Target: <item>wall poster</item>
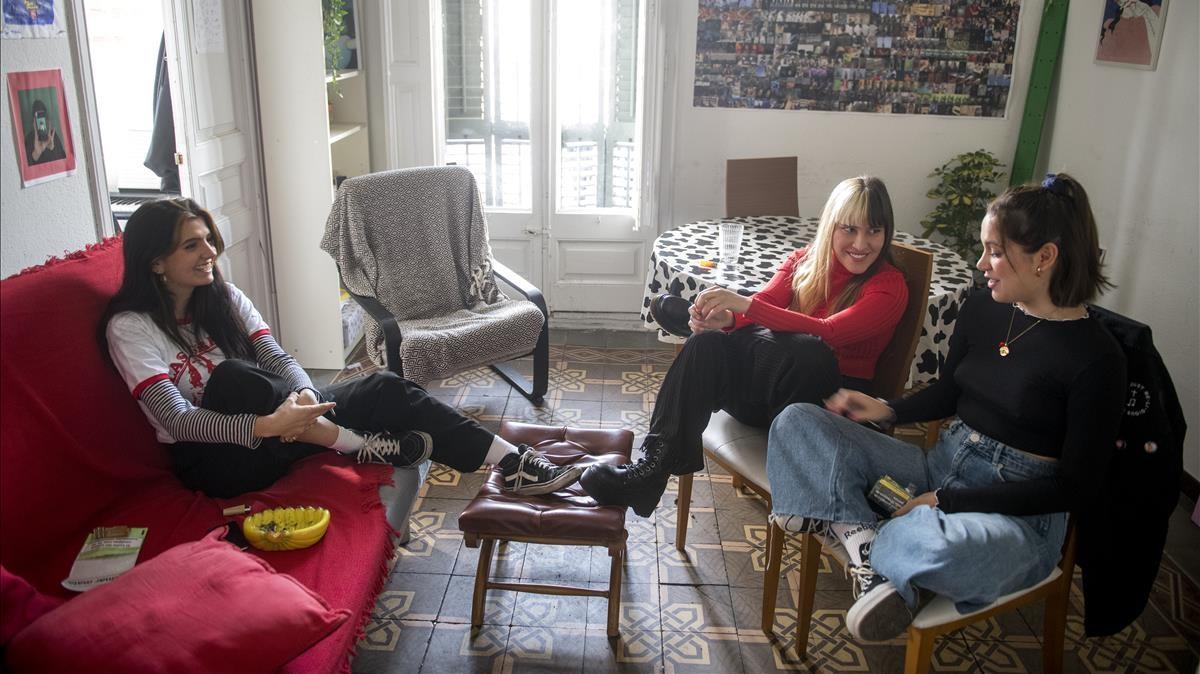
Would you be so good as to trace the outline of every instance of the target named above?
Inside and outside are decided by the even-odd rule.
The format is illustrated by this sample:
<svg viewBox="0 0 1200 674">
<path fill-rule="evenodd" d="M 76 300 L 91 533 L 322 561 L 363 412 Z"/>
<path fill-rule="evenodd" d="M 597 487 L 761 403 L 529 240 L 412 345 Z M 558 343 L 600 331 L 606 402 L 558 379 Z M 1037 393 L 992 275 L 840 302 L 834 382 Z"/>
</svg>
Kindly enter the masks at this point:
<svg viewBox="0 0 1200 674">
<path fill-rule="evenodd" d="M 61 69 L 7 73 L 8 93 L 19 173 L 24 187 L 71 175 L 76 171 L 76 156 L 67 109 Z"/>
<path fill-rule="evenodd" d="M 1167 0 L 1105 0 L 1105 6 L 1095 58 L 1095 62 L 1155 70 L 1163 31 L 1166 24 Z"/>
<path fill-rule="evenodd" d="M 13 39 L 65 37 L 66 33 L 62 14 L 64 10 L 60 0 L 0 0 L 0 37 Z"/>
<path fill-rule="evenodd" d="M 924 2 L 856 0 L 699 0 L 694 101 L 696 107 L 760 108 L 993 117 L 1005 116 L 1011 83 L 1020 0 L 933 0 Z"/>
</svg>

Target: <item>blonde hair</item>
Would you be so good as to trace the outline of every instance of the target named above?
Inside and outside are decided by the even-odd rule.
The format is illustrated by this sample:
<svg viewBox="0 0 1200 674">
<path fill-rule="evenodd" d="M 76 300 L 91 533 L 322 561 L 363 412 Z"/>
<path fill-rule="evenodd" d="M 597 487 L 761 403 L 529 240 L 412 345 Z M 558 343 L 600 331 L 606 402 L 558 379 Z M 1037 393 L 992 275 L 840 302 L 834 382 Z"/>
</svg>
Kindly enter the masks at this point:
<svg viewBox="0 0 1200 674">
<path fill-rule="evenodd" d="M 879 256 L 866 272 L 851 279 L 836 299 L 829 313 L 835 313 L 849 306 L 856 300 L 860 288 L 885 263 L 891 263 L 890 245 L 894 234 L 894 221 L 892 205 L 885 184 L 876 177 L 864 175 L 844 180 L 835 187 L 824 206 L 820 219 L 816 236 L 803 260 L 797 265 L 792 278 L 793 299 L 792 307 L 802 313 L 810 313 L 829 301 L 830 279 L 835 258 L 833 247 L 833 234 L 836 227 L 845 224 L 883 228 L 885 234 L 885 241 Z"/>
</svg>

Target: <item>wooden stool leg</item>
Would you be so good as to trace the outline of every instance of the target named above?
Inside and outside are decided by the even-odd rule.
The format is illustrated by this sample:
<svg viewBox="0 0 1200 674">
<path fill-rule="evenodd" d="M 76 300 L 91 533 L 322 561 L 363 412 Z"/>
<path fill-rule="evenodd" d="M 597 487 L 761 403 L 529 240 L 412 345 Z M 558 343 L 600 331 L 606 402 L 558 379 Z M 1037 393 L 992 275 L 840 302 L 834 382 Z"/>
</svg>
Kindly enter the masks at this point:
<svg viewBox="0 0 1200 674">
<path fill-rule="evenodd" d="M 907 636 L 907 645 L 905 657 L 905 674 L 926 674 L 930 671 L 932 654 L 937 635 L 933 632 L 924 631 L 910 626 Z"/>
<path fill-rule="evenodd" d="M 1064 576 L 1065 582 L 1061 583 L 1056 582 L 1060 589 L 1048 595 L 1046 599 L 1043 640 L 1043 671 L 1047 674 L 1061 674 L 1063 666 L 1066 621 L 1070 586 L 1070 577 Z"/>
<path fill-rule="evenodd" d="M 678 550 L 684 551 L 686 543 L 686 538 L 690 515 L 690 502 L 693 483 L 693 474 L 686 474 L 678 477 L 677 518 L 677 527 L 675 545 Z"/>
<path fill-rule="evenodd" d="M 619 619 L 620 615 L 622 568 L 626 545 L 622 544 L 618 547 L 614 546 L 609 549 L 611 558 L 610 577 L 608 595 L 608 610 L 607 635 L 611 638 L 619 636 Z"/>
<path fill-rule="evenodd" d="M 773 524 L 768 524 L 766 547 L 767 551 L 767 564 L 764 574 L 764 583 L 762 605 L 761 628 L 763 632 L 769 636 L 773 633 L 774 614 L 776 605 L 776 600 L 781 574 L 781 564 L 785 535 L 779 527 Z"/>
<path fill-rule="evenodd" d="M 478 562 L 472 602 L 472 627 L 477 629 L 482 626 L 486 596 L 486 585 L 489 578 L 489 574 L 493 553 L 494 539 L 484 538 L 480 547 L 480 552 Z"/>
<path fill-rule="evenodd" d="M 801 581 L 797 599 L 796 640 L 796 648 L 798 657 L 802 659 L 806 657 L 808 637 L 810 632 L 818 569 L 820 561 L 821 542 L 812 534 L 807 533 L 802 536 L 801 567 Z"/>
<path fill-rule="evenodd" d="M 738 474 L 733 474 L 731 477 L 731 481 L 732 485 L 735 490 L 743 491 L 745 488 L 745 482 Z"/>
<path fill-rule="evenodd" d="M 942 427 L 942 420 L 931 420 L 926 423 L 925 429 L 924 448 L 929 449 L 935 446 L 938 440 L 939 434 Z"/>
</svg>

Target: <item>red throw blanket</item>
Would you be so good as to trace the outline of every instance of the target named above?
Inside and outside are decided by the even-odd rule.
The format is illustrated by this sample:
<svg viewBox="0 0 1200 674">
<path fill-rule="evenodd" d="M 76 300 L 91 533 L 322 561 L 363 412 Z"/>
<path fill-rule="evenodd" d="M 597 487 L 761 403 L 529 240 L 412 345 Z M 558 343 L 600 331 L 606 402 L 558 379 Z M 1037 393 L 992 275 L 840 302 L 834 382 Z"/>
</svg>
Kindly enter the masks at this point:
<svg viewBox="0 0 1200 674">
<path fill-rule="evenodd" d="M 288 672 L 348 671 L 351 653 L 385 577 L 394 534 L 384 516 L 377 488 L 390 480 L 390 466 L 356 465 L 331 453 L 305 460 L 268 490 L 225 501 L 188 490 L 170 472 L 168 454 L 97 343 L 97 321 L 119 284 L 122 266 L 120 239 L 111 239 L 0 282 L 0 494 L 0 564 L 43 592 L 65 597 L 74 595 L 60 586 L 89 531 L 98 526 L 125 525 L 149 527 L 139 561 L 146 560 L 179 543 L 196 540 L 229 519 L 220 515 L 223 506 L 244 503 L 255 509 L 285 505 L 325 506 L 333 514 L 328 532 L 320 544 L 305 550 L 259 554 L 280 572 L 290 574 L 338 608 L 350 608 L 356 617 L 283 668 Z"/>
</svg>

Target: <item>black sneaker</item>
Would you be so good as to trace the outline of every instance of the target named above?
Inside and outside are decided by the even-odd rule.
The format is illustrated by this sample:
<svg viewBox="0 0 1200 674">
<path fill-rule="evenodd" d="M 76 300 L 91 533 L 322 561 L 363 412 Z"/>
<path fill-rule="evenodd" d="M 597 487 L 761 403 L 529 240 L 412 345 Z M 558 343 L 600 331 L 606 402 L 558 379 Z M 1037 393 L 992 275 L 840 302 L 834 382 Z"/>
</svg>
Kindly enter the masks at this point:
<svg viewBox="0 0 1200 674">
<path fill-rule="evenodd" d="M 584 468 L 577 466 L 558 466 L 549 461 L 543 454 L 522 443 L 515 454 L 511 453 L 502 458 L 499 464 L 502 472 L 504 489 L 518 495 L 538 495 L 547 494 L 569 486 L 578 480 Z"/>
<path fill-rule="evenodd" d="M 857 639 L 864 641 L 885 641 L 897 637 L 908 628 L 915 616 L 893 583 L 865 564 L 857 566 L 852 565 L 847 569 L 853 577 L 854 584 L 852 590 L 856 601 L 847 612 L 846 623 L 848 631 Z"/>
<path fill-rule="evenodd" d="M 691 303 L 677 296 L 669 294 L 663 294 L 656 297 L 649 306 L 649 312 L 661 329 L 670 334 L 686 338 L 692 336 L 692 331 L 689 325 Z"/>
<path fill-rule="evenodd" d="M 822 539 L 829 539 L 829 521 L 792 514 L 778 514 L 773 512 L 768 515 L 768 522 L 777 525 L 786 532 L 797 534 L 811 533 Z"/>
<path fill-rule="evenodd" d="M 399 468 L 406 468 L 418 465 L 430 457 L 433 445 L 432 437 L 427 433 L 419 431 L 408 431 L 403 433 L 378 432 L 367 435 L 364 446 L 356 453 L 358 462 L 386 463 Z"/>
</svg>

